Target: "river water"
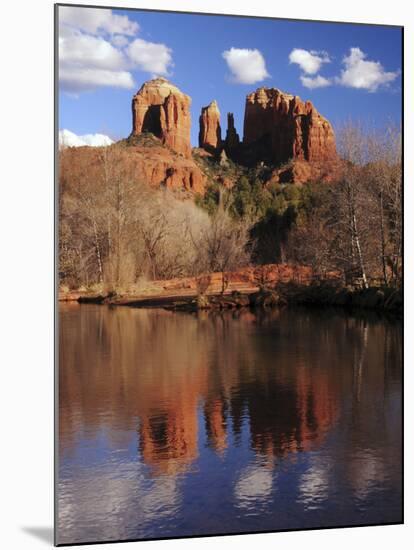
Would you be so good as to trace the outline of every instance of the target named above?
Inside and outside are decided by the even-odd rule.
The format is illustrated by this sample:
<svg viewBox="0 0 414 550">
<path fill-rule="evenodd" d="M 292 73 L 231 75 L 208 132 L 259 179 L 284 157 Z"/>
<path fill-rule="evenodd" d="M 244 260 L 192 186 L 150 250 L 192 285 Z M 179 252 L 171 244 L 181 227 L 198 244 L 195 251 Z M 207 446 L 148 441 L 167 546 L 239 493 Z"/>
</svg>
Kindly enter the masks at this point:
<svg viewBox="0 0 414 550">
<path fill-rule="evenodd" d="M 247 309 L 234 312 L 193 314 L 119 307 L 69 304 L 60 307 L 58 510 L 58 543 L 69 543 L 137 539 L 400 522 L 402 518 L 401 416 L 402 338 L 400 322 L 372 315 L 351 315 L 337 310 L 285 309 L 253 313 Z"/>
</svg>

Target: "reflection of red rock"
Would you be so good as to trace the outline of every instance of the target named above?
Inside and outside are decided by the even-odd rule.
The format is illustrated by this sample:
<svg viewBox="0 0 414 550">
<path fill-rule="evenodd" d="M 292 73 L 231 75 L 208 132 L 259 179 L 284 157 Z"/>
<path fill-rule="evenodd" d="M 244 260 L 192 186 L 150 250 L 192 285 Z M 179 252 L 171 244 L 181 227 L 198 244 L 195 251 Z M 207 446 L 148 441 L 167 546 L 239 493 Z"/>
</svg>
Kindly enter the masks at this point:
<svg viewBox="0 0 414 550">
<path fill-rule="evenodd" d="M 271 320 L 271 326 L 284 324 L 285 310 L 275 310 L 264 319 L 248 310 L 241 311 L 238 320 L 240 331 L 233 331 L 226 325 L 235 323 L 235 316 L 218 316 L 215 323 L 205 313 L 195 319 L 162 310 L 152 311 L 118 308 L 110 312 L 99 305 L 92 316 L 89 308 L 64 304 L 66 312 L 79 310 L 81 322 L 77 323 L 74 336 L 71 316 L 61 326 L 60 352 L 62 356 L 60 376 L 60 443 L 65 451 L 75 448 L 75 434 L 80 429 L 98 433 L 104 425 L 110 437 L 120 438 L 113 442 L 116 448 L 124 447 L 135 433 L 138 425 L 139 447 L 144 461 L 155 475 L 182 473 L 198 456 L 199 405 L 204 402 L 203 414 L 209 443 L 218 454 L 223 453 L 229 444 L 228 430 L 240 431 L 244 418 L 249 423 L 252 450 L 273 462 L 274 457 L 314 448 L 321 443 L 337 416 L 338 390 L 333 370 L 313 364 L 298 365 L 292 377 L 291 362 L 278 365 L 280 376 L 276 377 L 272 367 L 256 368 L 261 356 L 246 336 L 243 323 L 252 326 Z M 198 354 L 189 349 L 189 342 L 197 342 Z M 211 356 L 216 357 L 216 362 L 211 363 Z"/>
<path fill-rule="evenodd" d="M 165 78 L 158 77 L 145 83 L 133 98 L 132 102 L 133 124 L 132 135 L 138 135 L 144 132 L 150 132 L 161 139 L 162 143 L 170 147 L 175 151 L 189 157 L 191 153 L 190 135 L 191 127 L 190 106 L 191 98 L 182 92 Z"/>
<path fill-rule="evenodd" d="M 297 374 L 290 382 L 282 384 L 268 374 L 258 382 L 253 382 L 246 401 L 250 422 L 250 427 L 252 446 L 256 452 L 266 457 L 271 461 L 273 457 L 285 456 L 291 453 L 307 451 L 317 448 L 324 440 L 327 432 L 333 425 L 338 415 L 337 387 L 334 380 L 325 369 L 321 371 L 316 365 L 314 369 L 301 365 L 297 370 Z"/>
<path fill-rule="evenodd" d="M 227 437 L 224 413 L 224 402 L 222 398 L 217 398 L 206 403 L 204 414 L 205 414 L 208 436 L 210 442 L 213 448 L 221 455 L 227 447 Z"/>
<path fill-rule="evenodd" d="M 338 415 L 337 403 L 331 397 L 336 393 L 331 380 L 326 373 L 316 372 L 311 373 L 309 369 L 301 368 L 299 371 L 296 383 L 297 393 L 297 405 L 300 417 L 300 424 L 301 450 L 309 450 L 314 445 L 322 442 L 328 429 L 332 426 Z"/>
<path fill-rule="evenodd" d="M 164 411 L 159 411 L 155 414 L 143 414 L 140 424 L 140 449 L 145 463 L 151 466 L 156 474 L 167 473 L 171 474 L 185 470 L 189 464 L 198 457 L 198 425 L 196 396 L 190 392 L 185 400 L 181 400 L 170 408 Z"/>
</svg>

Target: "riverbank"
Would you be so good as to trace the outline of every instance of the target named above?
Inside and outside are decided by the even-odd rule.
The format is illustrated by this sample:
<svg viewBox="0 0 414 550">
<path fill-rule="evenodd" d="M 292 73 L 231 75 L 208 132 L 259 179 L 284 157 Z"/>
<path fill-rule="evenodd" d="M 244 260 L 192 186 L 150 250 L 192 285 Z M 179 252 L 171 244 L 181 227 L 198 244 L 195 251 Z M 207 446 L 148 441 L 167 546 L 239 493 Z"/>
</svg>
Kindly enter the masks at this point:
<svg viewBox="0 0 414 550">
<path fill-rule="evenodd" d="M 319 307 L 330 306 L 365 309 L 370 310 L 391 312 L 402 316 L 403 308 L 403 300 L 402 289 L 398 289 L 386 287 L 371 287 L 366 289 L 356 288 L 349 286 L 332 285 L 328 282 L 322 282 L 318 284 L 311 284 L 307 286 L 294 284 L 281 285 L 278 290 L 285 299 L 287 303 L 308 306 L 315 306 Z"/>
<path fill-rule="evenodd" d="M 403 302 L 401 289 L 388 288 L 376 286 L 365 289 L 343 285 L 340 276 L 336 273 L 327 274 L 322 278 L 306 266 L 292 266 L 284 264 L 269 264 L 269 265 L 245 268 L 239 271 L 207 274 L 201 276 L 151 282 L 141 286 L 115 290 L 101 286 L 90 289 L 85 288 L 76 290 L 62 289 L 59 293 L 59 301 L 70 302 L 89 303 L 148 308 L 155 308 L 159 307 L 176 310 L 225 309 L 248 307 L 269 307 L 293 304 L 318 307 L 333 306 L 348 308 L 358 308 L 402 314 Z"/>
</svg>

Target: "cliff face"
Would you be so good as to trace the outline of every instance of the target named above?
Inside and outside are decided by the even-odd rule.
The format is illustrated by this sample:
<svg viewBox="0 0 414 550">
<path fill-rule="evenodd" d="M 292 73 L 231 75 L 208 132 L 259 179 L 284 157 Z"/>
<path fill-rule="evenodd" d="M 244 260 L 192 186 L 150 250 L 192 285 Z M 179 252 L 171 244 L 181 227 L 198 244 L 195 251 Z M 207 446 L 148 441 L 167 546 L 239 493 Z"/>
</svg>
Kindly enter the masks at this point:
<svg viewBox="0 0 414 550">
<path fill-rule="evenodd" d="M 133 118 L 132 135 L 139 135 L 144 132 L 150 132 L 160 139 L 163 144 L 169 146 L 175 151 L 189 157 L 191 156 L 191 146 L 190 139 L 191 121 L 190 110 L 191 98 L 182 92 L 165 78 L 157 78 L 144 83 L 132 100 L 132 112 Z"/>
<path fill-rule="evenodd" d="M 217 103 L 214 99 L 208 106 L 202 108 L 199 120 L 200 125 L 199 136 L 199 147 L 203 148 L 208 151 L 215 152 L 221 145 L 222 140 L 221 139 L 220 112 Z"/>
<path fill-rule="evenodd" d="M 243 145 L 247 156 L 252 163 L 262 161 L 272 164 L 282 164 L 291 159 L 312 162 L 332 161 L 336 159 L 335 137 L 331 124 L 316 109 L 310 101 L 303 102 L 298 96 L 284 93 L 274 88 L 260 88 L 247 96 L 245 109 Z"/>
</svg>

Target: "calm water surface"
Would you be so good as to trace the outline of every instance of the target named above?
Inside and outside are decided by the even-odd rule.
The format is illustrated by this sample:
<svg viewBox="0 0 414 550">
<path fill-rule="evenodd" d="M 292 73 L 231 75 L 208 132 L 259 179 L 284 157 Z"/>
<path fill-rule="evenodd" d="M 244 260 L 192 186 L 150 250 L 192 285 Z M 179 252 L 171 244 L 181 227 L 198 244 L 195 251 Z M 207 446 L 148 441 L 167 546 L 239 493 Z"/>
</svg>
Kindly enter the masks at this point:
<svg viewBox="0 0 414 550">
<path fill-rule="evenodd" d="M 70 304 L 60 307 L 60 423 L 58 501 L 58 543 L 65 543 L 256 531 L 401 521 L 401 328 L 398 322 L 376 317 L 352 316 L 339 312 L 287 309 L 255 314 L 247 310 L 217 314 L 192 314 L 128 308 Z"/>
</svg>

